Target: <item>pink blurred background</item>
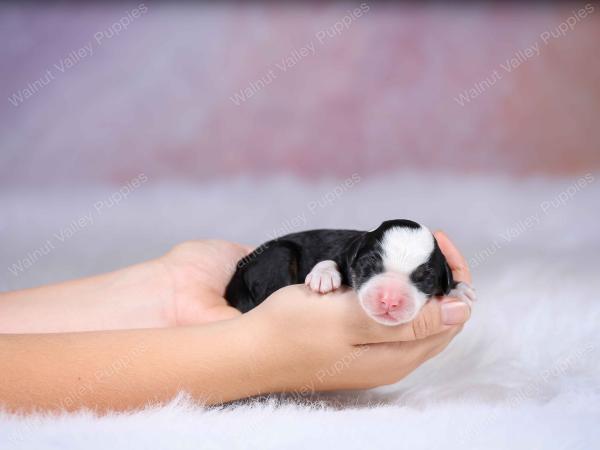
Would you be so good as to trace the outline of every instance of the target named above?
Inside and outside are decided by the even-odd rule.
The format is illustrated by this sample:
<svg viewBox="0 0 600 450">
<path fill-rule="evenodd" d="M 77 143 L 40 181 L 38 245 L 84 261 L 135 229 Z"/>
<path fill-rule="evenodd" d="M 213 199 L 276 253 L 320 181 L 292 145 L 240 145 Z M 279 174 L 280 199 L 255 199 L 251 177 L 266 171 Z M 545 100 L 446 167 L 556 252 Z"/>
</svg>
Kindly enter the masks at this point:
<svg viewBox="0 0 600 450">
<path fill-rule="evenodd" d="M 366 175 L 409 169 L 469 172 L 571 174 L 600 169 L 600 14 L 598 4 L 575 3 L 529 6 L 493 4 L 451 6 L 383 3 L 289 4 L 165 4 L 145 3 L 115 4 L 3 4 L 0 8 L 0 75 L 3 100 L 0 107 L 0 183 L 3 187 L 124 183 L 143 171 L 151 179 L 205 180 L 239 174 L 289 174 L 309 178 L 325 176 L 344 177 L 356 171 Z M 515 57 L 519 67 L 506 71 L 508 59 Z M 110 36 L 116 22 L 126 25 Z M 32 85 L 34 93 L 27 99 L 23 93 Z M 64 65 L 64 58 L 75 60 L 71 68 Z"/>
</svg>

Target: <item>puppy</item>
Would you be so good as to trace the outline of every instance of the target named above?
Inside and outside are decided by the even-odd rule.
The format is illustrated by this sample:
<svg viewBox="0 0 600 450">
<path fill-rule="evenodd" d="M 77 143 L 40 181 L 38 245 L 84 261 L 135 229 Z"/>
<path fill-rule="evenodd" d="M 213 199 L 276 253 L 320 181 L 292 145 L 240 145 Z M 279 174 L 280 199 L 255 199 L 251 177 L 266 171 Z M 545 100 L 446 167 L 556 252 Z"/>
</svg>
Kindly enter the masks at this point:
<svg viewBox="0 0 600 450">
<path fill-rule="evenodd" d="M 476 298 L 472 289 L 467 283 L 455 283 L 450 269 L 432 233 L 425 227 L 409 220 L 388 220 L 372 231 L 336 230 L 314 230 L 286 235 L 263 244 L 238 262 L 236 271 L 226 289 L 225 296 L 229 304 L 242 312 L 246 312 L 258 305 L 274 292 L 282 287 L 304 281 L 311 290 L 325 294 L 338 288 L 343 284 L 352 287 L 356 292 L 362 308 L 373 320 L 386 325 L 397 325 L 411 321 L 428 300 L 434 296 L 449 295 L 458 297 L 469 303 Z"/>
</svg>

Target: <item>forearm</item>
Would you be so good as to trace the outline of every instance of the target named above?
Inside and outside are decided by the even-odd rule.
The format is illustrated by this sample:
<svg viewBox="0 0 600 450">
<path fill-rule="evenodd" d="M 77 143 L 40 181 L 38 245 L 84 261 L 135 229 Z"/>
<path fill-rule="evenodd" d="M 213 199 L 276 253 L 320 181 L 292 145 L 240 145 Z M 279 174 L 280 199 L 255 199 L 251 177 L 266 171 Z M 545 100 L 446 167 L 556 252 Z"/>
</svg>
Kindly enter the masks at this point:
<svg viewBox="0 0 600 450">
<path fill-rule="evenodd" d="M 0 333 L 39 333 L 162 327 L 170 325 L 172 313 L 169 300 L 171 287 L 165 284 L 165 269 L 157 259 L 102 275 L 19 291 L 0 293 Z"/>
<path fill-rule="evenodd" d="M 56 334 L 0 335 L 0 366 L 3 370 L 0 386 L 0 403 L 9 410 L 73 410 L 84 407 L 99 411 L 133 409 L 156 401 L 161 402 L 169 400 L 179 391 L 186 391 L 199 401 L 211 404 L 225 402 L 258 394 L 269 390 L 269 377 L 264 375 L 276 376 L 277 371 L 264 359 L 264 353 L 260 352 L 262 332 L 254 325 L 252 319 L 239 318 L 196 327 Z"/>
<path fill-rule="evenodd" d="M 76 409 L 86 407 L 97 411 L 134 409 L 150 403 L 167 401 L 180 391 L 189 392 L 196 400 L 209 404 L 221 403 L 265 393 L 288 391 L 300 392 L 371 387 L 395 382 L 444 348 L 469 317 L 469 306 L 459 300 L 432 301 L 425 305 L 414 322 L 392 327 L 381 325 L 366 316 L 352 290 L 345 289 L 322 296 L 309 291 L 303 286 L 295 285 L 278 290 L 257 308 L 246 314 L 227 320 L 189 327 L 72 333 L 0 335 L 0 406 L 12 411 Z M 462 318 L 445 322 L 444 309 L 451 302 L 455 313 L 458 304 L 462 305 Z"/>
</svg>

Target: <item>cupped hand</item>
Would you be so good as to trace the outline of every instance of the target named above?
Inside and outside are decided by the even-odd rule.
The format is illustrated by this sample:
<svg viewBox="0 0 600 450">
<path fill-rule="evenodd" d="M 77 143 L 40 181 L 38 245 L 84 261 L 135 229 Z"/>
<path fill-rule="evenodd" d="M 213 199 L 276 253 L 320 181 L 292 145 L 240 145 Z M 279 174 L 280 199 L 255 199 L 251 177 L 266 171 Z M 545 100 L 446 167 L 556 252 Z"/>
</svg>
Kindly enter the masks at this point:
<svg viewBox="0 0 600 450">
<path fill-rule="evenodd" d="M 227 285 L 234 272 L 237 262 L 251 251 L 252 247 L 221 240 L 186 241 L 176 246 L 159 260 L 166 273 L 166 279 L 169 291 L 167 308 L 171 325 L 187 325 L 198 324 L 237 317 L 241 312 L 229 306 L 223 296 Z M 471 281 L 470 273 L 464 258 L 444 233 L 436 231 L 435 236 L 442 251 L 445 255 L 456 281 Z"/>
<path fill-rule="evenodd" d="M 412 322 L 392 327 L 376 323 L 364 313 L 354 292 L 346 287 L 325 295 L 314 293 L 302 285 L 292 285 L 279 290 L 246 316 L 254 322 L 254 338 L 260 341 L 260 351 L 256 358 L 266 377 L 273 383 L 268 390 L 301 393 L 331 390 L 368 388 L 397 382 L 445 348 L 470 317 L 470 306 L 455 298 L 432 299 Z M 469 269 L 464 259 L 445 234 L 438 232 L 436 237 L 457 281 L 471 281 Z"/>
<path fill-rule="evenodd" d="M 225 288 L 234 272 L 237 262 L 251 251 L 250 247 L 222 240 L 186 241 L 176 246 L 159 260 L 166 271 L 171 293 L 168 297 L 171 301 L 168 306 L 171 325 L 187 325 L 198 324 L 233 318 L 240 315 L 239 311 L 229 305 L 224 297 Z"/>
</svg>

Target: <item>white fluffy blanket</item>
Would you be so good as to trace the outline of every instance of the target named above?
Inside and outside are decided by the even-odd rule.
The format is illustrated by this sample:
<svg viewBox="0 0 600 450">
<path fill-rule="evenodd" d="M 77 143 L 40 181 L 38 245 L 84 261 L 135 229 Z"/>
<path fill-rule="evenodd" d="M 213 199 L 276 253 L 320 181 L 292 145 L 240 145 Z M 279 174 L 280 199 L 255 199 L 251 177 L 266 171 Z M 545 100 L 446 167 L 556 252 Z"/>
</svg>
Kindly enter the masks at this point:
<svg viewBox="0 0 600 450">
<path fill-rule="evenodd" d="M 456 177 L 427 174 L 404 174 L 370 179 L 359 175 L 346 181 L 307 183 L 290 179 L 249 180 L 191 186 L 154 184 L 152 178 L 109 207 L 109 198 L 118 199 L 115 188 L 104 187 L 40 192 L 14 191 L 0 192 L 1 288 L 11 289 L 104 271 L 160 254 L 173 244 L 184 239 L 217 236 L 255 244 L 276 234 L 315 227 L 372 227 L 385 218 L 411 218 L 447 231 L 471 261 L 479 297 L 469 324 L 444 353 L 396 385 L 367 392 L 351 392 L 317 396 L 305 403 L 283 397 L 254 400 L 218 408 L 204 408 L 181 396 L 168 404 L 130 413 L 97 417 L 90 413 L 20 417 L 0 413 L 0 449 L 203 448 L 274 448 L 547 449 L 582 450 L 600 448 L 600 297 L 599 174 L 559 179 L 538 178 L 522 180 L 494 177 Z M 51 252 L 40 256 L 22 271 L 13 267 L 50 239 L 56 244 Z M 73 227 L 73 222 L 89 212 L 92 220 L 82 228 Z M 73 232 L 61 242 L 55 235 L 66 228 Z"/>
</svg>

